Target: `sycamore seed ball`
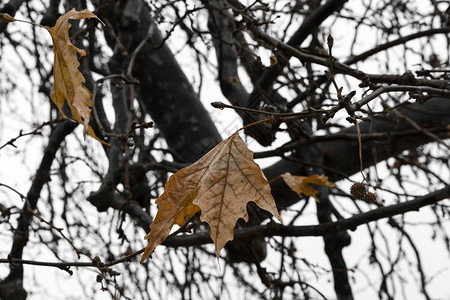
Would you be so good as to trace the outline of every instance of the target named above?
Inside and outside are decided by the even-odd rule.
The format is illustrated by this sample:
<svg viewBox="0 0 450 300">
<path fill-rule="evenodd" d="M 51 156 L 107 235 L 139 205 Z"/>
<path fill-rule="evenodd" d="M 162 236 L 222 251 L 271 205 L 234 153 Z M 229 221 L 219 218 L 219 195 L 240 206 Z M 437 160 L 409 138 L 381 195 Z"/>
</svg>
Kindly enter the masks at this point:
<svg viewBox="0 0 450 300">
<path fill-rule="evenodd" d="M 352 185 L 350 189 L 351 196 L 356 199 L 364 199 L 364 198 L 367 193 L 367 191 L 365 186 L 363 183 L 359 183 L 357 182 Z"/>
</svg>

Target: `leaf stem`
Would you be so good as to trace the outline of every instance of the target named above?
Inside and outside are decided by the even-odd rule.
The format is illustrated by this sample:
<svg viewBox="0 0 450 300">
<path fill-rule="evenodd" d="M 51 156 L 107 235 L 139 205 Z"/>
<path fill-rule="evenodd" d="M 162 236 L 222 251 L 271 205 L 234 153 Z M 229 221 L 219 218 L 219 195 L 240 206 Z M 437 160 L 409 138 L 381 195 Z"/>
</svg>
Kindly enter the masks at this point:
<svg viewBox="0 0 450 300">
<path fill-rule="evenodd" d="M 368 181 L 363 172 L 362 152 L 362 150 L 361 135 L 359 125 L 357 120 L 355 118 L 355 126 L 357 130 L 358 141 L 359 149 L 360 168 L 360 171 L 363 178 L 367 183 Z"/>
<path fill-rule="evenodd" d="M 271 123 L 275 121 L 275 118 L 272 116 L 269 117 L 265 119 L 261 120 L 248 124 L 241 128 L 236 131 L 238 132 L 249 127 L 259 124 L 268 122 Z"/>
<path fill-rule="evenodd" d="M 48 27 L 40 24 L 29 21 L 24 20 L 14 19 L 15 20 L 11 22 L 20 22 L 27 23 L 32 25 L 41 27 L 45 29 L 48 29 Z"/>
</svg>

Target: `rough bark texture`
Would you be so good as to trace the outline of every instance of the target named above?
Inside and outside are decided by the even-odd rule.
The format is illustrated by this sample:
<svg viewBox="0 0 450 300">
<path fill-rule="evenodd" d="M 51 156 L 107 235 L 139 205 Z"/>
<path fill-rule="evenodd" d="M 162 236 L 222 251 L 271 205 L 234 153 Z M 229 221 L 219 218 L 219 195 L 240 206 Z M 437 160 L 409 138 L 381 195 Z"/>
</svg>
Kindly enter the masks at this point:
<svg viewBox="0 0 450 300">
<path fill-rule="evenodd" d="M 155 29 L 149 40 L 138 54 L 133 72 L 134 76 L 139 80 L 138 91 L 139 102 L 154 120 L 169 146 L 179 158 L 187 162 L 192 162 L 196 160 L 220 142 L 221 138 L 214 124 L 170 50 L 165 44 L 158 48 L 163 40 L 159 31 Z M 108 18 L 118 32 L 119 37 L 130 54 L 145 37 L 152 21 L 150 13 L 147 8 L 138 0 L 116 3 L 114 11 L 108 14 Z M 120 67 L 123 62 L 118 49 L 113 58 L 112 64 Z"/>
</svg>

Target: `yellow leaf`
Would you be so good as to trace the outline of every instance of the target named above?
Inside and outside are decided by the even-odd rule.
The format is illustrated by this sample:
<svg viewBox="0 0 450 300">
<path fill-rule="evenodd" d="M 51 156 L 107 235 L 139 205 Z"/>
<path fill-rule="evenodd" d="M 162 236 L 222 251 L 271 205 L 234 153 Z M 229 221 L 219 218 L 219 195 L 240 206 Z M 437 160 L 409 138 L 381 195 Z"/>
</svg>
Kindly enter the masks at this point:
<svg viewBox="0 0 450 300">
<path fill-rule="evenodd" d="M 51 96 L 52 101 L 56 104 L 63 116 L 65 116 L 62 110 L 65 98 L 72 113 L 72 118 L 84 126 L 84 139 L 87 133 L 98 140 L 105 144 L 105 143 L 96 137 L 94 131 L 90 128 L 89 123 L 90 115 L 93 104 L 91 100 L 92 94 L 84 85 L 85 79 L 82 74 L 78 69 L 80 64 L 77 57 L 77 53 L 82 56 L 86 55 L 85 51 L 77 48 L 71 43 L 68 33 L 71 26 L 69 22 L 70 19 L 78 20 L 88 18 L 96 18 L 99 20 L 97 16 L 86 9 L 79 11 L 72 9 L 64 15 L 59 17 L 54 27 L 50 28 L 46 27 L 51 35 L 53 41 L 54 57 L 54 87 Z"/>
<path fill-rule="evenodd" d="M 210 236 L 215 244 L 215 251 L 218 258 L 220 251 L 228 241 L 232 240 L 236 223 L 239 218 L 248 221 L 247 203 L 253 201 L 261 208 L 268 211 L 281 221 L 280 217 L 267 180 L 259 167 L 253 160 L 253 153 L 247 147 L 237 132 L 220 143 L 195 163 L 179 171 L 171 176 L 165 186 L 165 192 L 157 200 L 159 208 L 155 221 L 150 225 L 150 232 L 144 237 L 150 241 L 142 257 L 141 262 L 151 255 L 152 251 L 165 240 L 174 224 L 182 225 L 185 219 L 192 216 L 200 210 L 200 220 L 208 223 L 210 227 Z"/>
<path fill-rule="evenodd" d="M 290 175 L 290 173 L 285 173 L 281 175 L 281 176 L 286 183 L 292 191 L 296 192 L 301 198 L 303 194 L 307 196 L 312 196 L 318 203 L 319 201 L 316 195 L 317 195 L 318 191 L 311 186 L 310 183 L 332 187 L 337 186 L 332 182 L 328 181 L 328 177 L 323 175 L 319 175 L 315 174 L 307 177 Z"/>
</svg>

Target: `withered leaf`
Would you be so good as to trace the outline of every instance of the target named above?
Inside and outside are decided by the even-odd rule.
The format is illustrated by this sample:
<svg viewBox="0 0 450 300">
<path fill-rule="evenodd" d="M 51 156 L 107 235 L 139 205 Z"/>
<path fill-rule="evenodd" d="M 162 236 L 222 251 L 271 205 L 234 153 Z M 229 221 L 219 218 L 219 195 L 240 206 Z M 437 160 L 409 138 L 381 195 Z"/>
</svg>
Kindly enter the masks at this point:
<svg viewBox="0 0 450 300">
<path fill-rule="evenodd" d="M 303 194 L 307 196 L 312 196 L 316 201 L 320 201 L 319 200 L 316 195 L 317 195 L 318 191 L 310 185 L 311 183 L 331 187 L 337 186 L 332 182 L 328 181 L 328 177 L 323 175 L 319 175 L 315 174 L 307 177 L 291 175 L 289 172 L 280 175 L 292 191 L 296 192 L 301 198 Z"/>
<path fill-rule="evenodd" d="M 79 49 L 72 44 L 69 37 L 69 30 L 71 26 L 69 22 L 70 19 L 78 20 L 88 18 L 96 18 L 101 22 L 97 16 L 86 9 L 79 11 L 72 9 L 64 15 L 59 17 L 54 27 L 49 28 L 45 27 L 51 35 L 53 42 L 54 58 L 54 85 L 51 97 L 52 100 L 60 110 L 61 114 L 66 117 L 62 110 L 65 98 L 72 113 L 72 118 L 84 126 L 84 138 L 86 137 L 86 133 L 101 142 L 107 144 L 99 139 L 95 134 L 93 129 L 89 125 L 90 115 L 93 104 L 91 100 L 92 96 L 91 92 L 84 86 L 85 78 L 78 69 L 80 65 L 76 54 L 83 56 L 86 55 L 86 51 Z"/>
<path fill-rule="evenodd" d="M 141 263 L 148 257 L 151 255 L 155 248 L 163 242 L 169 234 L 172 227 L 176 224 L 180 226 L 183 226 L 187 219 L 195 215 L 200 209 L 200 208 L 192 203 L 193 200 L 198 192 L 198 189 L 183 193 L 176 186 L 179 184 L 176 179 L 171 181 L 173 174 L 165 186 L 165 192 L 155 201 L 158 206 L 158 212 L 154 220 L 150 226 L 150 231 L 144 238 L 149 240 L 148 244 L 141 259 Z M 170 190 L 174 193 L 165 193 Z"/>
<path fill-rule="evenodd" d="M 260 168 L 253 160 L 253 153 L 247 148 L 238 131 L 220 143 L 209 152 L 192 165 L 182 169 L 171 176 L 165 186 L 165 191 L 157 200 L 159 208 L 155 221 L 150 225 L 150 232 L 144 237 L 150 241 L 141 259 L 141 263 L 150 256 L 154 249 L 165 240 L 174 224 L 182 225 L 186 219 L 200 211 L 200 220 L 208 223 L 210 227 L 210 236 L 215 244 L 215 251 L 218 258 L 220 251 L 228 241 L 232 240 L 236 223 L 239 218 L 248 221 L 247 203 L 253 201 L 261 208 L 268 211 L 281 221 L 281 219 L 270 191 L 270 186 Z"/>
</svg>

